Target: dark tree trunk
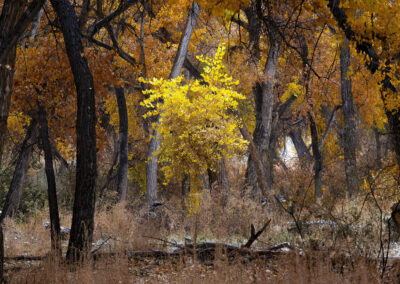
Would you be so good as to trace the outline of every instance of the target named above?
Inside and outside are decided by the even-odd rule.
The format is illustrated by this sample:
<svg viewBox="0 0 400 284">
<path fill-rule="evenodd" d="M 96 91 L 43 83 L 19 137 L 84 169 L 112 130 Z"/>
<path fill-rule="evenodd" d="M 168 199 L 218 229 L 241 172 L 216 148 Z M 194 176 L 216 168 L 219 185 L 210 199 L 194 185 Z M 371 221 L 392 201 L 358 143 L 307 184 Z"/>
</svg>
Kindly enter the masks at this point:
<svg viewBox="0 0 400 284">
<path fill-rule="evenodd" d="M 190 39 L 194 30 L 200 10 L 200 6 L 194 1 L 191 9 L 190 9 L 187 23 L 184 31 L 182 34 L 180 42 L 170 75 L 169 79 L 174 79 L 178 77 L 180 73 L 187 55 L 187 51 L 190 41 Z M 146 194 L 147 202 L 150 207 L 157 201 L 157 178 L 158 160 L 158 156 L 153 154 L 158 150 L 160 146 L 161 140 L 161 136 L 154 130 L 153 137 L 150 142 L 148 153 L 148 162 L 146 170 Z M 156 119 L 155 123 L 158 123 L 159 119 L 159 115 Z"/>
<path fill-rule="evenodd" d="M 83 49 L 79 24 L 74 10 L 71 4 L 68 0 L 50 0 L 60 22 L 68 57 L 74 78 L 77 92 L 77 119 L 76 123 L 77 143 L 77 153 L 76 184 L 74 200 L 73 215 L 67 257 L 69 261 L 83 260 L 87 257 L 90 249 L 93 235 L 95 202 L 95 189 L 97 172 L 96 163 L 96 135 L 95 94 L 93 81 Z"/>
<path fill-rule="evenodd" d="M 123 88 L 116 88 L 115 93 L 116 91 L 117 100 L 119 115 L 119 148 L 120 146 L 119 155 L 118 178 L 118 201 L 121 202 L 126 200 L 127 189 L 128 179 L 128 115 L 127 110 L 126 101 Z"/>
<path fill-rule="evenodd" d="M 3 208 L 0 219 L 1 223 L 5 217 L 14 217 L 19 205 L 26 173 L 29 167 L 31 157 L 34 145 L 36 143 L 38 134 L 37 121 L 36 119 L 32 119 L 29 126 L 24 140 L 22 144 L 20 152 L 14 172 L 13 176 L 7 196 Z"/>
<path fill-rule="evenodd" d="M 343 145 L 344 153 L 345 168 L 347 189 L 349 197 L 350 197 L 357 191 L 359 186 L 356 161 L 356 131 L 355 115 L 352 92 L 352 82 L 348 75 L 350 67 L 350 50 L 348 41 L 346 38 L 340 48 L 341 87 L 342 109 L 344 120 L 344 131 L 343 135 L 344 141 Z"/>
<path fill-rule="evenodd" d="M 58 207 L 55 175 L 53 165 L 53 158 L 51 146 L 49 139 L 48 128 L 48 124 L 45 109 L 41 106 L 39 106 L 39 115 L 40 135 L 41 145 L 45 155 L 45 169 L 48 187 L 48 195 L 49 207 L 51 230 L 51 248 L 57 255 L 61 256 L 60 223 Z"/>
<path fill-rule="evenodd" d="M 294 145 L 298 158 L 300 161 L 301 165 L 303 165 L 306 163 L 311 161 L 311 155 L 308 148 L 305 143 L 302 136 L 302 132 L 301 129 L 294 129 L 289 132 L 289 136 L 291 139 Z"/>
<path fill-rule="evenodd" d="M 318 134 L 315 122 L 312 116 L 309 114 L 310 125 L 310 129 L 312 141 L 312 147 L 314 162 L 314 192 L 315 200 L 319 199 L 322 195 L 322 173 L 323 159 L 321 151 L 320 151 Z"/>
<path fill-rule="evenodd" d="M 0 61 L 0 163 L 2 163 L 2 157 L 4 146 L 7 140 L 7 122 L 9 111 L 11 97 L 16 53 L 16 44 L 11 47 L 7 57 L 2 61 Z M 24 11 L 24 8 L 27 2 L 26 0 L 5 0 L 0 18 L 0 41 L 1 43 L 5 41 L 8 35 L 12 30 L 20 17 Z"/>
<path fill-rule="evenodd" d="M 381 146 L 380 135 L 379 131 L 375 126 L 374 130 L 376 145 L 376 169 L 380 169 L 382 168 L 382 164 L 381 151 L 382 153 Z"/>
<path fill-rule="evenodd" d="M 392 143 L 396 154 L 396 157 L 399 168 L 400 168 L 400 109 L 398 109 L 393 111 L 387 110 L 386 109 L 386 114 L 388 118 L 388 122 L 390 130 Z"/>
<path fill-rule="evenodd" d="M 0 63 L 7 59 L 14 51 L 17 44 L 20 39 L 25 33 L 27 29 L 30 24 L 41 10 L 46 0 L 35 0 L 30 3 L 28 7 L 18 20 L 11 30 L 9 30 L 6 36 L 1 40 L 0 49 Z M 16 9 L 23 9 L 24 7 L 14 3 L 17 2 L 22 2 L 19 0 L 13 2 L 14 7 L 19 7 Z"/>
</svg>

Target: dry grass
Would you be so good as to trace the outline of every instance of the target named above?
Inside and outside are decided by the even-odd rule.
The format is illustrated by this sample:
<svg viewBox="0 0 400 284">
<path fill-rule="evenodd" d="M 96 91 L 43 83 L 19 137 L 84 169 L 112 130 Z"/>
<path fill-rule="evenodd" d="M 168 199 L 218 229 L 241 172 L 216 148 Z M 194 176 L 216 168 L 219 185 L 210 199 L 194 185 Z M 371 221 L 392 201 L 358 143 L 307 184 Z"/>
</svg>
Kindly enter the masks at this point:
<svg viewBox="0 0 400 284">
<path fill-rule="evenodd" d="M 10 283 L 205 283 L 388 283 L 395 283 L 400 279 L 396 261 L 391 261 L 382 279 L 380 261 L 377 257 L 381 242 L 386 244 L 388 240 L 387 229 L 381 217 L 389 214 L 391 204 L 397 196 L 386 198 L 388 185 L 381 180 L 375 184 L 386 185 L 379 188 L 372 184 L 352 200 L 336 197 L 341 183 L 333 183 L 326 191 L 322 200 L 315 203 L 310 195 L 310 177 L 307 173 L 295 172 L 289 175 L 294 178 L 287 178 L 287 173 L 277 171 L 275 194 L 287 194 L 288 202 L 282 204 L 286 211 L 276 204 L 268 207 L 241 196 L 243 185 L 243 169 L 230 167 L 231 194 L 226 205 L 218 190 L 205 191 L 202 197 L 201 211 L 189 217 L 182 207 L 182 198 L 170 192 L 180 192 L 175 188 L 167 189 L 164 195 L 165 205 L 150 213 L 142 200 L 136 200 L 129 203 L 110 206 L 107 201 L 96 210 L 94 242 L 102 244 L 101 251 L 119 252 L 119 256 L 74 267 L 49 259 L 39 262 L 7 262 L 6 271 Z M 138 262 L 128 260 L 122 255 L 126 249 L 133 250 L 171 249 L 167 242 L 159 241 L 184 242 L 185 237 L 199 241 L 214 241 L 243 244 L 249 236 L 250 224 L 254 224 L 258 230 L 267 219 L 271 219 L 270 226 L 253 246 L 264 248 L 287 240 L 300 249 L 269 260 L 240 261 L 229 263 L 221 256 L 211 265 L 201 264 L 191 258 L 162 260 L 149 259 Z M 48 221 L 48 212 L 39 212 L 21 224 L 8 219 L 5 224 L 6 240 L 6 255 L 47 255 L 50 245 L 50 232 L 43 227 L 43 222 Z M 294 221 L 303 222 L 321 219 L 336 222 L 336 227 L 303 228 L 302 236 L 295 230 L 288 232 L 288 222 Z M 71 218 L 70 213 L 63 213 L 62 226 L 69 227 Z M 326 175 L 335 181 L 335 172 Z M 67 241 L 62 243 L 66 250 Z"/>
</svg>

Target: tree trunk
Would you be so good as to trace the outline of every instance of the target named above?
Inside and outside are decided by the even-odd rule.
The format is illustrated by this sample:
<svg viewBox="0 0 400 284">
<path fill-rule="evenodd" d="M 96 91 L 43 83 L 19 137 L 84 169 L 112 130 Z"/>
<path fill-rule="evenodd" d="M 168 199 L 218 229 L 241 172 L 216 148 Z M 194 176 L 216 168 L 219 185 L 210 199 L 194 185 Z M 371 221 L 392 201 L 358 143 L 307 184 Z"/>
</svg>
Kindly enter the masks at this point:
<svg viewBox="0 0 400 284">
<path fill-rule="evenodd" d="M 310 129 L 312 141 L 312 147 L 314 162 L 314 194 L 315 200 L 319 199 L 322 195 L 322 173 L 323 159 L 321 151 L 320 151 L 318 134 L 315 122 L 312 116 L 309 113 L 310 125 Z"/>
<path fill-rule="evenodd" d="M 53 252 L 57 255 L 61 256 L 60 222 L 59 217 L 55 176 L 53 165 L 53 158 L 51 146 L 49 139 L 48 128 L 48 123 L 45 109 L 41 106 L 39 106 L 39 116 L 40 134 L 40 138 L 42 146 L 45 156 L 45 169 L 48 187 L 48 195 L 49 207 L 51 230 L 51 247 Z"/>
<path fill-rule="evenodd" d="M 30 39 L 35 39 L 36 35 L 37 35 L 37 31 L 40 25 L 40 21 L 44 11 L 44 7 L 42 7 L 34 19 L 33 19 L 30 30 L 27 36 Z M 47 1 L 48 0 L 45 0 L 43 6 L 46 5 Z"/>
<path fill-rule="evenodd" d="M 116 88 L 115 93 L 116 91 L 117 100 L 119 115 L 119 139 L 120 137 L 119 146 L 120 147 L 119 154 L 118 181 L 118 201 L 121 202 L 126 200 L 127 189 L 128 179 L 128 115 L 127 110 L 126 101 L 123 88 Z"/>
<path fill-rule="evenodd" d="M 373 131 L 374 130 L 376 145 L 376 169 L 378 170 L 382 168 L 382 164 L 381 151 L 382 153 L 381 146 L 380 135 L 379 130 L 375 127 L 374 127 Z"/>
<path fill-rule="evenodd" d="M 93 79 L 89 69 L 87 61 L 84 55 L 79 24 L 74 10 L 71 4 L 68 0 L 50 0 L 60 22 L 68 57 L 74 78 L 77 92 L 77 119 L 76 123 L 77 143 L 77 152 L 76 183 L 72 222 L 69 242 L 67 254 L 67 260 L 71 261 L 82 260 L 87 257 L 90 249 L 93 235 L 95 202 L 96 192 L 95 188 L 97 172 L 96 163 L 96 133 L 95 96 Z"/>
<path fill-rule="evenodd" d="M 301 165 L 303 165 L 308 162 L 311 161 L 311 155 L 308 148 L 305 143 L 302 136 L 302 132 L 301 129 L 294 129 L 289 132 L 289 136 L 291 139 L 296 151 L 299 160 Z"/>
<path fill-rule="evenodd" d="M 393 63 L 389 60 L 385 60 L 379 57 L 378 53 L 375 49 L 370 40 L 367 38 L 360 39 L 359 35 L 354 32 L 348 22 L 347 15 L 341 6 L 341 2 L 338 0 L 329 0 L 328 5 L 327 5 L 338 24 L 345 34 L 348 39 L 355 42 L 357 51 L 368 55 L 368 59 L 367 67 L 373 75 L 378 69 L 391 71 L 392 69 L 388 64 Z M 385 107 L 385 111 L 387 116 L 390 129 L 391 137 L 396 155 L 397 163 L 400 168 L 400 109 L 398 108 L 393 110 L 386 107 L 387 100 L 383 92 L 381 92 L 381 96 Z M 382 91 L 384 91 L 392 92 L 393 96 L 398 96 L 398 91 L 387 72 L 382 82 Z M 384 63 L 387 66 L 379 66 Z"/>
<path fill-rule="evenodd" d="M 1 223 L 5 217 L 14 217 L 19 205 L 26 173 L 28 169 L 30 162 L 34 145 L 36 143 L 38 130 L 37 125 L 37 119 L 32 119 L 29 126 L 24 140 L 22 144 L 19 156 L 14 172 L 13 176 L 7 196 L 5 201 L 0 219 Z"/>
<path fill-rule="evenodd" d="M 161 140 L 161 136 L 154 130 L 153 137 L 150 142 L 148 153 L 148 162 L 146 170 L 146 194 L 147 202 L 150 207 L 157 201 L 157 178 L 158 160 L 158 156 L 153 154 L 158 150 L 160 146 Z M 169 79 L 174 79 L 178 77 L 180 73 L 187 54 L 187 50 L 189 45 L 190 39 L 194 30 L 198 17 L 200 10 L 200 6 L 194 1 L 192 7 L 189 11 L 189 14 L 187 23 L 184 31 L 182 34 L 180 42 L 170 75 Z M 156 119 L 155 123 L 159 123 L 159 115 Z"/>
<path fill-rule="evenodd" d="M 273 107 L 275 102 L 274 91 L 277 70 L 277 66 L 279 55 L 279 41 L 275 32 L 271 31 L 269 36 L 270 42 L 270 48 L 264 72 L 265 76 L 264 80 L 261 84 L 257 84 L 254 90 L 255 96 L 256 126 L 253 135 L 253 140 L 261 157 L 262 164 L 265 168 L 265 173 L 269 173 L 263 178 L 267 178 L 265 191 L 270 191 L 272 186 L 272 165 L 273 161 L 270 157 L 270 147 L 272 127 L 272 121 Z M 251 196 L 256 199 L 259 195 L 254 191 L 260 191 L 259 184 L 256 178 L 257 174 L 253 163 L 254 157 L 250 154 L 246 176 L 248 183 L 253 185 L 253 191 Z"/>
<path fill-rule="evenodd" d="M 2 156 L 4 147 L 7 140 L 7 122 L 9 111 L 12 90 L 14 71 L 16 51 L 16 44 L 14 44 L 4 61 L 0 61 L 0 163 L 2 163 Z M 12 30 L 23 12 L 27 1 L 25 0 L 5 0 L 0 18 L 0 42 L 4 41 Z"/>
<path fill-rule="evenodd" d="M 352 87 L 352 82 L 348 75 L 350 67 L 350 50 L 348 40 L 345 39 L 340 48 L 340 57 L 341 79 L 341 87 L 342 109 L 344 120 L 344 143 L 343 143 L 345 167 L 347 189 L 349 197 L 350 197 L 357 191 L 359 186 L 356 161 L 356 134 L 355 130 L 356 126 L 355 119 L 355 113 L 353 104 Z"/>
</svg>

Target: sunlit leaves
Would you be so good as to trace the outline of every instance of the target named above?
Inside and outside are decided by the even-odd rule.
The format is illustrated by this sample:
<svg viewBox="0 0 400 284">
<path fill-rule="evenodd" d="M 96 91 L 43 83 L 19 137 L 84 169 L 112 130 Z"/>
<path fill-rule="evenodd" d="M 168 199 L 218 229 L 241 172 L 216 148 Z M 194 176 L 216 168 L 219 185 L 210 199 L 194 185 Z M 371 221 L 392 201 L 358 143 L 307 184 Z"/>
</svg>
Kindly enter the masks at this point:
<svg viewBox="0 0 400 284">
<path fill-rule="evenodd" d="M 208 168 L 215 167 L 221 156 L 229 157 L 244 150 L 247 144 L 238 132 L 238 122 L 234 114 L 240 101 L 245 97 L 234 90 L 238 83 L 227 75 L 223 61 L 225 46 L 220 46 L 214 58 L 202 57 L 197 58 L 204 63 L 205 67 L 202 75 L 205 81 L 193 80 L 184 83 L 182 76 L 172 80 L 158 79 L 154 78 L 148 82 L 153 88 L 145 93 L 151 96 L 142 103 L 149 109 L 147 116 L 160 115 L 159 123 L 153 126 L 162 137 L 162 144 L 158 152 L 160 156 L 159 160 L 163 165 L 163 169 L 167 181 L 173 177 L 182 178 L 185 173 L 190 174 L 192 180 L 196 180 L 200 174 Z"/>
</svg>

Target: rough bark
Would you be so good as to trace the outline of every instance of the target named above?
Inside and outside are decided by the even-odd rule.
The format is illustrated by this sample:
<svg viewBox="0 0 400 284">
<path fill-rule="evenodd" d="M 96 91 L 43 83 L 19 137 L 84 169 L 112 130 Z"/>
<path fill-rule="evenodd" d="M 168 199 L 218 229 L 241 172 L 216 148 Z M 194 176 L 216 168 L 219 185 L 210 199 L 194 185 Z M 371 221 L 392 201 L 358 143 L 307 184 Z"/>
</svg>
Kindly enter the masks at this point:
<svg viewBox="0 0 400 284">
<path fill-rule="evenodd" d="M 2 213 L 0 219 L 1 223 L 5 217 L 14 217 L 19 206 L 21 196 L 26 173 L 28 169 L 30 162 L 34 145 L 36 143 L 38 131 L 36 119 L 32 119 L 29 126 L 24 140 L 22 144 L 20 152 L 15 169 L 13 175 L 9 190 L 7 194 L 5 204 L 4 202 Z"/>
<path fill-rule="evenodd" d="M 266 196 L 266 193 L 267 187 L 265 179 L 265 169 L 263 163 L 262 163 L 260 155 L 256 145 L 253 140 L 245 124 L 243 122 L 243 126 L 239 128 L 240 131 L 242 135 L 249 143 L 250 154 L 253 158 L 254 156 L 254 161 L 252 164 L 254 167 L 256 175 L 257 182 L 260 189 L 261 194 L 261 198 Z"/>
<path fill-rule="evenodd" d="M 48 129 L 48 123 L 45 109 L 41 106 L 39 106 L 39 115 L 40 135 L 41 145 L 45 155 L 45 169 L 48 187 L 48 195 L 51 231 L 51 247 L 53 252 L 57 255 L 61 256 L 61 248 L 60 227 L 60 223 L 58 206 L 56 184 L 55 175 L 53 165 L 53 159 L 52 150 L 49 138 Z"/>
<path fill-rule="evenodd" d="M 264 173 L 267 173 L 266 180 L 266 191 L 270 190 L 272 186 L 272 163 L 270 147 L 272 128 L 272 120 L 273 108 L 275 100 L 274 93 L 274 89 L 277 72 L 277 66 L 279 55 L 279 51 L 280 45 L 276 33 L 270 32 L 269 36 L 270 44 L 270 49 L 264 71 L 265 76 L 264 81 L 256 86 L 254 91 L 255 95 L 256 126 L 253 135 L 253 140 L 261 157 L 262 164 L 265 168 Z M 250 156 L 246 176 L 248 183 L 253 185 L 253 191 L 251 195 L 255 200 L 258 195 L 255 191 L 259 191 L 259 182 L 255 183 L 257 174 L 253 163 L 254 157 L 251 153 Z"/>
<path fill-rule="evenodd" d="M 375 126 L 374 130 L 376 146 L 376 169 L 380 169 L 382 168 L 382 164 L 381 151 L 382 153 L 381 146 L 380 135 L 379 131 Z"/>
<path fill-rule="evenodd" d="M 153 154 L 158 150 L 160 146 L 161 140 L 161 136 L 154 130 L 153 136 L 150 142 L 148 153 L 148 162 L 146 170 L 146 194 L 147 202 L 150 207 L 157 201 L 157 178 L 158 160 L 158 156 Z M 187 23 L 184 31 L 182 34 L 178 49 L 169 78 L 173 79 L 179 76 L 180 73 L 186 58 L 188 46 L 198 18 L 200 11 L 200 7 L 197 3 L 193 2 L 192 8 L 189 10 L 189 14 Z M 159 119 L 159 115 L 156 119 L 155 123 L 158 123 Z"/>
<path fill-rule="evenodd" d="M 346 38 L 340 48 L 340 58 L 341 80 L 341 88 L 342 110 L 344 118 L 344 131 L 343 135 L 344 141 L 343 145 L 345 166 L 346 179 L 347 191 L 350 198 L 358 189 L 359 184 L 357 172 L 356 153 L 356 131 L 355 115 L 352 92 L 352 82 L 348 75 L 350 67 L 350 50 L 348 41 Z"/>
<path fill-rule="evenodd" d="M 97 172 L 96 163 L 96 135 L 95 128 L 96 124 L 95 105 L 95 96 L 93 80 L 83 49 L 80 30 L 77 17 L 71 3 L 67 0 L 50 0 L 60 22 L 67 53 L 74 78 L 77 94 L 77 119 L 76 123 L 77 143 L 77 156 L 75 197 L 74 202 L 72 223 L 70 237 L 67 254 L 67 260 L 72 261 L 80 260 L 86 258 L 90 248 L 93 236 L 95 201 L 95 188 Z"/>
<path fill-rule="evenodd" d="M 121 202 L 126 200 L 127 189 L 128 179 L 128 115 L 127 110 L 126 101 L 123 88 L 116 88 L 115 92 L 116 92 L 119 115 L 119 158 L 118 175 L 117 173 L 118 181 L 118 201 Z"/>
<path fill-rule="evenodd" d="M 305 143 L 302 136 L 302 132 L 301 129 L 294 129 L 289 132 L 289 136 L 291 139 L 294 146 L 299 160 L 302 165 L 306 162 L 310 162 L 312 158 L 308 148 Z"/>
<path fill-rule="evenodd" d="M 4 146 L 7 140 L 7 122 L 11 97 L 16 53 L 16 44 L 11 46 L 11 48 L 4 60 L 0 61 L 0 163 L 2 163 L 2 157 Z M 24 8 L 27 2 L 26 0 L 5 0 L 0 18 L 0 42 L 3 43 L 16 24 L 18 20 L 24 11 Z"/>
<path fill-rule="evenodd" d="M 34 19 L 42 8 L 46 1 L 47 0 L 35 0 L 30 3 L 28 7 L 22 14 L 18 19 L 18 22 L 14 25 L 12 29 L 8 30 L 7 34 L 2 38 L 0 46 L 0 63 L 7 59 L 14 51 L 19 39 L 25 34 L 25 32 L 30 24 Z M 19 0 L 15 1 L 14 0 L 12 5 L 19 7 L 16 9 L 24 9 L 24 5 L 22 7 L 14 2 L 22 2 Z M 26 1 L 23 2 L 26 3 Z"/>
<path fill-rule="evenodd" d="M 30 30 L 27 36 L 30 39 L 35 39 L 36 35 L 37 35 L 37 31 L 40 25 L 40 21 L 44 11 L 44 7 L 46 4 L 48 0 L 45 1 L 43 6 L 33 20 L 31 26 Z"/>
<path fill-rule="evenodd" d="M 319 143 L 318 134 L 315 122 L 312 116 L 309 114 L 310 125 L 310 129 L 312 141 L 312 147 L 314 162 L 314 195 L 316 200 L 319 199 L 322 195 L 322 171 L 323 161 L 322 154 L 320 150 Z"/>
</svg>

